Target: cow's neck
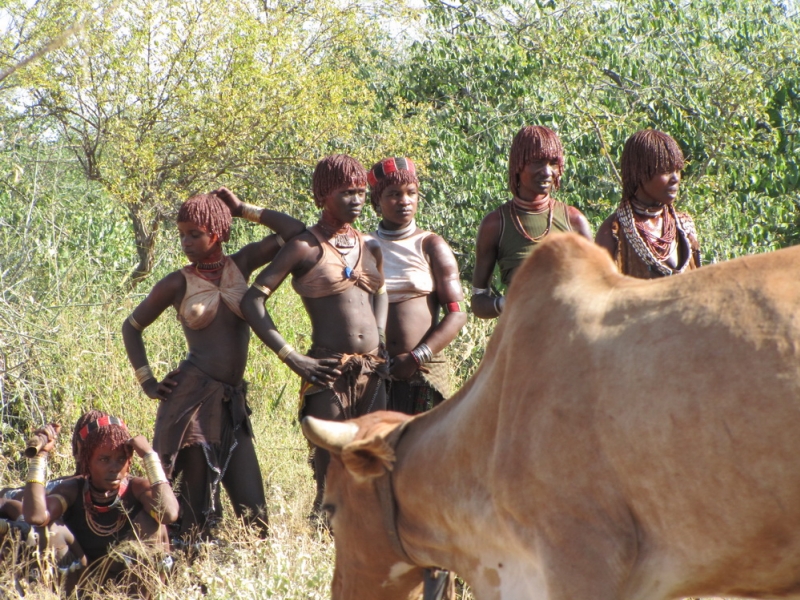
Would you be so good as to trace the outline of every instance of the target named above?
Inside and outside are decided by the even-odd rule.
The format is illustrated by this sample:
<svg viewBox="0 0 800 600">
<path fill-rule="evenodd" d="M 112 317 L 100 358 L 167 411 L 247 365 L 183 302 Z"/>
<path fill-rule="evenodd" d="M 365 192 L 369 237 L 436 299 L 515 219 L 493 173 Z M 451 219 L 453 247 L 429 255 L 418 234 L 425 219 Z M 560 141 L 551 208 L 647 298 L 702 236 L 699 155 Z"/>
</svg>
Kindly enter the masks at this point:
<svg viewBox="0 0 800 600">
<path fill-rule="evenodd" d="M 496 411 L 487 411 L 478 419 L 473 420 L 476 411 L 484 412 L 477 402 L 479 395 L 470 393 L 481 381 L 477 376 L 461 392 L 432 412 L 419 416 L 409 423 L 397 446 L 397 462 L 392 476 L 397 508 L 397 527 L 405 551 L 419 566 L 443 566 L 455 569 L 465 561 L 473 561 L 478 557 L 456 548 L 476 548 L 475 540 L 485 536 L 487 523 L 478 523 L 474 516 L 487 510 L 484 499 L 488 500 L 487 480 L 481 475 L 488 473 L 490 457 L 475 444 L 476 439 L 486 439 L 496 426 Z M 454 437 L 454 431 L 463 433 Z"/>
</svg>

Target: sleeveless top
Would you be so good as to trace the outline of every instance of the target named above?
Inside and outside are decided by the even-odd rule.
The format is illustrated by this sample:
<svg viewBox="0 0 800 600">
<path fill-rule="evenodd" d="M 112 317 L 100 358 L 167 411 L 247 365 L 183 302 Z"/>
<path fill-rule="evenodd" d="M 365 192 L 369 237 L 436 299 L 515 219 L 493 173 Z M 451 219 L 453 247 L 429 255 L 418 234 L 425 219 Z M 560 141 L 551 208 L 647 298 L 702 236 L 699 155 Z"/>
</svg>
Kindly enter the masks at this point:
<svg viewBox="0 0 800 600">
<path fill-rule="evenodd" d="M 375 293 L 384 283 L 383 275 L 379 269 L 374 255 L 367 247 L 364 238 L 357 230 L 353 229 L 359 248 L 359 256 L 355 267 L 349 268 L 346 264 L 344 257 L 333 247 L 316 224 L 308 229 L 318 241 L 322 250 L 322 255 L 319 261 L 306 273 L 299 277 L 293 277 L 292 286 L 300 296 L 308 298 L 319 298 L 341 294 L 356 285 L 371 294 Z"/>
<path fill-rule="evenodd" d="M 435 291 L 435 283 L 432 271 L 426 255 L 423 250 L 423 242 L 433 233 L 428 231 L 420 231 L 402 239 L 383 239 L 376 230 L 371 237 L 380 243 L 383 259 L 383 267 L 389 303 L 396 303 L 427 295 Z"/>
<path fill-rule="evenodd" d="M 112 545 L 117 543 L 128 536 L 133 530 L 132 522 L 144 506 L 137 501 L 133 494 L 132 485 L 129 485 L 120 499 L 122 506 L 117 505 L 106 512 L 94 512 L 91 520 L 103 527 L 112 527 L 124 512 L 128 512 L 122 525 L 118 531 L 105 535 L 98 534 L 92 528 L 87 520 L 85 501 L 86 477 L 80 477 L 82 485 L 76 501 L 68 507 L 61 519 L 74 535 L 90 562 L 106 555 Z"/>
<path fill-rule="evenodd" d="M 497 264 L 499 268 L 502 284 L 509 285 L 515 271 L 538 243 L 528 240 L 518 231 L 515 217 L 511 210 L 512 200 L 502 205 L 499 209 L 501 217 L 501 232 L 497 255 Z M 537 238 L 543 235 L 547 229 L 549 217 L 549 211 L 536 214 L 529 213 L 516 209 L 516 213 L 522 226 L 530 237 Z M 567 232 L 572 231 L 568 211 L 568 205 L 553 199 L 552 209 L 553 213 L 551 231 L 560 231 Z"/>
<path fill-rule="evenodd" d="M 214 320 L 221 300 L 239 318 L 244 319 L 240 309 L 241 300 L 248 287 L 244 276 L 231 258 L 226 256 L 219 285 L 204 279 L 198 275 L 194 266 L 190 265 L 181 270 L 186 280 L 186 291 L 178 313 L 178 319 L 189 329 L 197 330 L 205 328 Z"/>
<path fill-rule="evenodd" d="M 615 212 L 611 227 L 613 237 L 616 243 L 615 253 L 613 259 L 618 269 L 621 274 L 643 279 L 661 278 L 667 275 L 648 263 L 636 252 L 619 220 L 619 213 Z M 686 271 L 696 269 L 700 266 L 699 261 L 699 245 L 696 240 L 696 235 L 693 221 L 688 214 L 675 211 L 676 223 L 676 242 L 678 246 L 678 265 L 676 270 L 664 265 L 666 269 L 676 274 Z M 694 238 L 689 238 L 690 233 Z"/>
</svg>

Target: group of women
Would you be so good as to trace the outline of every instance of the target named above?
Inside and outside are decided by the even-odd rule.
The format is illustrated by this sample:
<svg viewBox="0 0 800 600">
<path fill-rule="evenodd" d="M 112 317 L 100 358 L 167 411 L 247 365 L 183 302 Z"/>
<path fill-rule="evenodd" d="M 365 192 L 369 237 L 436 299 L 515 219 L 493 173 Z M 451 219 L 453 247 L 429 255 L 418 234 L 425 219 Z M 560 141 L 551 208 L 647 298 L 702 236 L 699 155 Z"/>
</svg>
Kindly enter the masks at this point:
<svg viewBox="0 0 800 600">
<path fill-rule="evenodd" d="M 122 420 L 96 411 L 82 417 L 75 429 L 73 450 L 78 464 L 76 475 L 47 484 L 44 466 L 57 434 L 51 426 L 36 431 L 47 441 L 31 461 L 20 507 L 5 499 L 6 515 L 21 512 L 27 523 L 42 527 L 66 525 L 82 552 L 64 552 L 73 571 L 107 553 L 112 544 L 133 534 L 162 547 L 211 536 L 220 517 L 219 486 L 225 487 L 237 515 L 267 536 L 268 524 L 264 487 L 254 445 L 244 375 L 251 331 L 300 377 L 301 414 L 340 421 L 386 408 L 412 414 L 428 410 L 450 396 L 449 369 L 442 353 L 466 323 L 458 264 L 445 239 L 416 225 L 420 186 L 414 162 L 395 156 L 378 162 L 368 171 L 353 157 L 332 154 L 317 163 L 311 185 L 320 220 L 308 227 L 288 215 L 243 203 L 227 188 L 191 197 L 179 209 L 177 223 L 182 249 L 191 264 L 161 279 L 122 325 L 123 340 L 137 379 L 146 395 L 159 401 L 152 448 L 142 436 L 131 437 Z M 573 231 L 592 239 L 590 224 L 578 210 L 553 199 L 565 165 L 559 136 L 544 126 L 523 127 L 512 142 L 508 180 L 512 198 L 483 219 L 477 237 L 471 308 L 477 317 L 494 318 L 503 311 L 504 299 L 491 284 L 496 266 L 505 286 L 527 254 L 553 231 Z M 675 140 L 661 132 L 646 129 L 629 138 L 622 155 L 623 197 L 619 208 L 601 225 L 596 242 L 607 249 L 622 272 L 641 277 L 663 276 L 699 266 L 699 249 L 690 217 L 673 209 L 684 161 Z M 188 344 L 187 358 L 159 382 L 149 366 L 142 332 L 172 305 L 176 311 Z M 303 354 L 284 340 L 267 309 L 267 300 L 289 274 L 312 323 L 311 347 Z M 229 239 L 232 216 L 269 226 L 275 233 L 226 256 L 221 245 Z M 317 487 L 311 518 L 325 522 L 320 512 L 329 454 L 316 447 L 311 462 Z M 381 221 L 376 231 L 365 235 L 352 226 L 364 208 L 367 194 Z M 133 452 L 143 458 L 148 478 L 129 477 Z M 169 481 L 180 479 L 180 494 L 173 494 Z M 249 287 L 251 273 L 265 266 Z M 171 537 L 164 526 L 172 523 Z"/>
</svg>

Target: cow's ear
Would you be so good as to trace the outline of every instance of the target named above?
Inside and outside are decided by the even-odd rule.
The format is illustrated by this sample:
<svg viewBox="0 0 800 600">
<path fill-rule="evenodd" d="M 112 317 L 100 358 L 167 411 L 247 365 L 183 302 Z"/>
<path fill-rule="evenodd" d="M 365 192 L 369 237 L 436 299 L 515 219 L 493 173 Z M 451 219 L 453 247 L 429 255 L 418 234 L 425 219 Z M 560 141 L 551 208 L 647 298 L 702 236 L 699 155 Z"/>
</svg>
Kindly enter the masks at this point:
<svg viewBox="0 0 800 600">
<path fill-rule="evenodd" d="M 359 481 L 363 482 L 380 476 L 387 472 L 393 470 L 395 459 L 395 453 L 393 448 L 383 437 L 375 436 L 370 439 L 356 441 L 346 445 L 342 450 L 341 459 L 347 470 Z"/>
</svg>

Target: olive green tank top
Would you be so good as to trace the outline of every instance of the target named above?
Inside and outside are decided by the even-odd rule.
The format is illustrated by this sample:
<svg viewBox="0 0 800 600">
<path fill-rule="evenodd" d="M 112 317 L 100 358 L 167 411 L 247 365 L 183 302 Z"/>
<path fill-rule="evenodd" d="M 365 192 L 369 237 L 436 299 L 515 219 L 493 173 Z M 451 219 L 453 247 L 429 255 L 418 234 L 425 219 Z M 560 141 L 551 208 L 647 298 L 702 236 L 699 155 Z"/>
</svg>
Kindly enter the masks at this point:
<svg viewBox="0 0 800 600">
<path fill-rule="evenodd" d="M 502 222 L 497 261 L 502 283 L 508 286 L 515 271 L 538 243 L 544 239 L 535 242 L 527 239 L 518 230 L 518 225 L 522 226 L 529 237 L 536 239 L 546 233 L 549 217 L 548 212 L 533 214 L 518 209 L 512 213 L 511 206 L 513 201 L 508 201 L 499 208 Z M 553 210 L 551 231 L 559 231 L 568 232 L 573 230 L 569 221 L 568 208 L 566 204 L 553 200 Z M 520 222 L 516 223 L 515 213 Z"/>
</svg>

